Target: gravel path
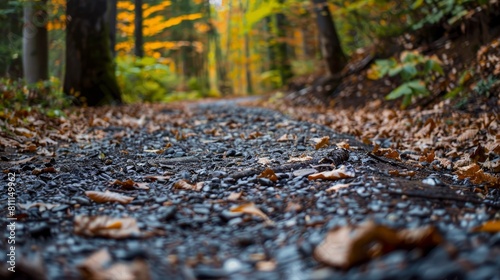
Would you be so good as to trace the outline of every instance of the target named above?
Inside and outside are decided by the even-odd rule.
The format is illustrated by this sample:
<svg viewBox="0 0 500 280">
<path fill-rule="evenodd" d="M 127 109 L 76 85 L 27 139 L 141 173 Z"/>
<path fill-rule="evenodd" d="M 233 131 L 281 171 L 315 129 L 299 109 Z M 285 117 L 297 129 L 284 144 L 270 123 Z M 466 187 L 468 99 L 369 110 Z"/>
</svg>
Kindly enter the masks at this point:
<svg viewBox="0 0 500 280">
<path fill-rule="evenodd" d="M 493 191 L 486 198 L 477 198 L 470 183 L 458 181 L 452 174 L 436 173 L 429 167 L 415 167 L 367 153 L 372 150 L 349 136 L 339 135 L 325 127 L 309 123 L 295 121 L 271 110 L 240 107 L 234 102 L 219 102 L 190 107 L 189 119 L 181 120 L 186 112 L 167 110 L 158 112 L 165 120 L 157 131 L 148 134 L 146 128 L 137 130 L 125 129 L 125 136 L 117 140 L 116 134 L 125 128 L 105 127 L 107 133 L 102 141 L 58 148 L 56 157 L 50 161 L 39 159 L 19 164 L 0 163 L 2 168 L 15 172 L 17 199 L 24 207 L 17 206 L 16 243 L 16 274 L 8 273 L 4 261 L 0 275 L 1 279 L 45 279 L 77 279 L 81 279 L 83 273 L 77 267 L 94 252 L 106 247 L 110 254 L 109 264 L 143 265 L 152 279 L 500 279 L 500 233 L 472 233 L 474 227 L 500 216 L 499 190 Z M 412 229 L 425 225 L 434 225 L 442 235 L 447 245 L 439 245 L 423 256 L 419 250 L 395 250 L 383 256 L 347 270 L 326 267 L 313 258 L 313 251 L 330 229 L 351 224 L 355 225 L 368 220 L 396 229 Z M 135 217 L 140 233 L 124 239 L 90 237 L 74 234 L 75 216 Z M 130 204 L 108 203 L 99 204 L 87 198 L 85 191 L 105 191 L 105 189 L 135 198 Z M 309 174 L 333 169 L 332 164 L 344 166 L 355 177 L 336 181 L 308 180 Z M 149 189 L 124 189 L 109 182 L 128 179 L 138 182 L 148 182 Z M 310 139 L 329 136 L 331 145 L 316 150 Z M 203 182 L 199 190 L 179 189 L 175 184 L 181 180 L 195 184 Z M 7 201 L 8 174 L 3 174 L 1 199 Z M 258 176 L 267 168 L 274 170 L 277 180 Z M 394 169 L 399 172 L 414 171 L 416 175 L 405 177 L 389 175 Z M 238 212 L 230 209 L 253 202 L 255 208 Z M 1 244 L 3 257 L 9 232 L 4 230 Z M 49 210 L 25 206 L 35 202 L 43 202 Z M 350 184 L 335 191 L 325 191 L 337 184 Z M 351 148 L 344 150 L 334 144 L 348 142 Z M 35 171 L 54 166 L 56 173 Z M 164 180 L 148 181 L 147 176 L 161 176 Z M 162 154 L 151 152 L 169 146 Z M 303 162 L 289 161 L 299 157 Z M 124 274 L 113 279 L 126 279 Z"/>
</svg>

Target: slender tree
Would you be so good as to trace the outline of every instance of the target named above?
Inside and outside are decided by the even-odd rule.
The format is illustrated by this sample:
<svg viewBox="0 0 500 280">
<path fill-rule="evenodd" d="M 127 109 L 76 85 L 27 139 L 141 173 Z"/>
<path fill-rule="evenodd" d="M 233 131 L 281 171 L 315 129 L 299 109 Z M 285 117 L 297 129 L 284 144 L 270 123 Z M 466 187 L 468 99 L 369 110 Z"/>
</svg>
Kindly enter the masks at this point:
<svg viewBox="0 0 500 280">
<path fill-rule="evenodd" d="M 134 28 L 135 42 L 135 55 L 138 57 L 143 57 L 144 53 L 143 52 L 143 19 L 142 0 L 135 0 L 135 17 L 134 22 L 135 30 Z"/>
<path fill-rule="evenodd" d="M 250 40 L 248 32 L 245 32 L 244 37 L 244 53 L 245 61 L 244 65 L 245 69 L 246 85 L 246 90 L 247 94 L 253 94 L 252 77 L 250 67 Z M 242 15 L 243 20 L 241 21 L 244 27 L 246 23 L 245 18 L 246 9 L 247 11 L 248 1 L 247 1 L 246 5 L 244 5 L 242 0 L 239 0 L 240 9 L 243 16 Z"/>
<path fill-rule="evenodd" d="M 312 0 L 316 16 L 316 20 L 320 39 L 320 47 L 322 55 L 327 67 L 328 78 L 339 81 L 341 72 L 346 64 L 347 63 L 347 59 L 342 49 L 340 41 L 326 0 Z"/>
<path fill-rule="evenodd" d="M 23 62 L 24 76 L 27 83 L 34 83 L 40 80 L 44 80 L 48 79 L 48 37 L 46 25 L 48 20 L 47 5 L 47 0 L 41 0 L 39 1 L 29 1 L 25 2 L 24 11 L 24 21 L 22 45 L 23 47 Z"/>
<path fill-rule="evenodd" d="M 113 57 L 115 57 L 116 53 L 115 47 L 116 43 L 117 17 L 117 4 L 118 0 L 108 0 L 108 3 L 109 7 L 107 13 L 107 19 L 109 23 L 109 29 L 110 45 L 110 49 Z"/>
<path fill-rule="evenodd" d="M 68 20 L 66 34 L 66 69 L 64 83 L 64 91 L 66 94 L 76 96 L 75 103 L 80 104 L 86 104 L 90 106 L 121 103 L 121 97 L 119 88 L 116 79 L 112 57 L 110 49 L 109 30 L 106 14 L 108 0 L 95 0 L 91 1 L 77 0 L 67 1 L 67 16 Z"/>
</svg>

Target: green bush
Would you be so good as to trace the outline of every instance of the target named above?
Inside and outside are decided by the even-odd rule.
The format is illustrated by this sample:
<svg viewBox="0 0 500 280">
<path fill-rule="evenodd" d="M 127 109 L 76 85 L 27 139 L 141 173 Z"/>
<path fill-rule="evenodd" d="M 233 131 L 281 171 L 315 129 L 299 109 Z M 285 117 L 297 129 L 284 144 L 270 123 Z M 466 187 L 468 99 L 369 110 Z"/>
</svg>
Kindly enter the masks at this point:
<svg viewBox="0 0 500 280">
<path fill-rule="evenodd" d="M 71 98 L 65 95 L 62 90 L 61 82 L 56 77 L 51 77 L 50 80 L 37 82 L 38 83 L 27 85 L 23 80 L 14 80 L 6 78 L 0 78 L 0 89 L 2 101 L 0 104 L 0 115 L 4 117 L 13 112 L 24 111 L 38 111 L 50 117 L 59 117 L 64 115 L 63 110 L 71 105 Z"/>
<path fill-rule="evenodd" d="M 388 94 L 385 98 L 388 100 L 403 98 L 402 104 L 402 108 L 406 108 L 412 101 L 416 97 L 423 96 L 427 96 L 429 92 L 426 86 L 428 82 L 436 78 L 437 75 L 443 75 L 443 71 L 440 65 L 440 61 L 435 56 L 430 57 L 422 55 L 417 52 L 410 52 L 406 51 L 401 54 L 400 63 L 393 58 L 382 60 L 377 60 L 370 70 L 369 74 L 369 78 L 378 79 L 387 75 L 391 77 L 398 75 L 401 76 L 402 84 Z"/>
<path fill-rule="evenodd" d="M 175 74 L 171 72 L 169 66 L 159 63 L 157 59 L 151 57 L 139 58 L 132 56 L 125 56 L 116 58 L 117 68 L 117 77 L 118 83 L 122 91 L 122 96 L 125 103 L 134 103 L 143 101 L 154 102 L 168 101 L 168 94 L 174 91 L 175 87 L 179 83 L 179 79 Z"/>
</svg>

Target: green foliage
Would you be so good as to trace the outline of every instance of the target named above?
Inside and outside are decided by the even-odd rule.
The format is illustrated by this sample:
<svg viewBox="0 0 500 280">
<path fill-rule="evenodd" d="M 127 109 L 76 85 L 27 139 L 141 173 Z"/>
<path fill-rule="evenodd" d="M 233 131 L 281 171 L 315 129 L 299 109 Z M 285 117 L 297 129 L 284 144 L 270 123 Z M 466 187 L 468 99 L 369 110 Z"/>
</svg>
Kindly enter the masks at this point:
<svg viewBox="0 0 500 280">
<path fill-rule="evenodd" d="M 456 23 L 466 15 L 471 10 L 477 6 L 487 4 L 488 0 L 416 0 L 411 7 L 415 19 L 412 23 L 412 19 L 410 16 L 410 24 L 413 30 L 419 29 L 428 24 L 435 24 L 445 20 L 449 25 Z"/>
<path fill-rule="evenodd" d="M 315 65 L 315 61 L 313 60 L 292 60 L 291 63 L 292 71 L 295 76 L 300 76 L 310 74 L 314 72 L 316 68 Z"/>
<path fill-rule="evenodd" d="M 281 77 L 280 72 L 279 70 L 269 70 L 271 71 L 266 71 L 260 74 L 260 79 L 263 85 L 266 87 L 274 89 L 281 87 L 283 85 Z"/>
<path fill-rule="evenodd" d="M 488 97 L 490 97 L 490 91 L 492 87 L 500 81 L 500 80 L 491 75 L 489 75 L 487 79 L 481 79 L 476 85 L 473 89 L 475 92 L 481 95 L 485 95 Z"/>
<path fill-rule="evenodd" d="M 117 71 L 116 71 L 118 83 L 122 91 L 122 97 L 125 103 L 132 103 L 144 101 L 155 102 L 160 102 L 165 100 L 168 93 L 173 91 L 179 80 L 174 73 L 171 72 L 168 66 L 160 63 L 153 57 L 138 58 L 131 56 L 124 56 L 116 58 L 117 66 Z"/>
<path fill-rule="evenodd" d="M 464 71 L 463 71 L 459 78 L 458 82 L 456 87 L 446 94 L 445 97 L 449 99 L 454 98 L 459 95 L 461 95 L 465 88 L 467 83 L 471 78 L 475 71 L 468 69 Z"/>
<path fill-rule="evenodd" d="M 2 101 L 0 104 L 0 115 L 3 116 L 10 114 L 8 113 L 23 111 L 38 111 L 50 117 L 57 117 L 64 116 L 63 109 L 69 107 L 71 104 L 72 99 L 63 93 L 60 81 L 53 76 L 50 80 L 37 82 L 36 84 L 27 85 L 21 80 L 15 80 L 4 78 L 0 78 L 0 91 L 2 95 Z"/>
<path fill-rule="evenodd" d="M 181 78 L 171 71 L 168 65 L 160 63 L 157 59 L 150 57 L 139 58 L 132 56 L 122 56 L 116 58 L 117 66 L 117 80 L 122 92 L 122 97 L 125 103 L 150 102 L 168 102 L 182 100 L 192 100 L 204 97 L 203 88 L 198 78 L 192 77 L 187 81 L 185 87 Z M 180 87 L 184 90 L 177 91 Z"/>
<path fill-rule="evenodd" d="M 444 74 L 437 57 L 430 57 L 422 55 L 417 52 L 404 52 L 401 54 L 400 63 L 393 58 L 384 60 L 377 60 L 370 70 L 369 78 L 381 78 L 387 75 L 391 77 L 398 75 L 400 76 L 403 83 L 386 96 L 386 100 L 392 100 L 400 98 L 403 98 L 401 107 L 404 108 L 411 104 L 412 100 L 416 97 L 427 96 L 429 92 L 426 85 L 430 80 L 435 79 L 437 75 L 442 75 Z"/>
</svg>

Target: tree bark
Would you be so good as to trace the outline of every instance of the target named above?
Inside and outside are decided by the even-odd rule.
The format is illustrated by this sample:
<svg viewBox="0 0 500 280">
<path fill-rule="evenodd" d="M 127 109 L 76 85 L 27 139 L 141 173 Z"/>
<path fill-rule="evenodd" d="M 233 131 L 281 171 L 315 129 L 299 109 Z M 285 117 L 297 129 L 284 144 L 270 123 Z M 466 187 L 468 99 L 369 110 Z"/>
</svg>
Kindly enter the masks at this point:
<svg viewBox="0 0 500 280">
<path fill-rule="evenodd" d="M 143 49 L 143 32 L 142 21 L 143 23 L 142 16 L 143 12 L 142 11 L 142 0 L 135 0 L 135 18 L 134 23 L 135 27 L 134 31 L 135 39 L 135 55 L 138 57 L 142 57 L 144 56 Z"/>
<path fill-rule="evenodd" d="M 22 45 L 23 47 L 23 66 L 25 79 L 28 84 L 48 79 L 48 35 L 46 25 L 48 20 L 47 5 L 47 0 L 26 2 L 24 8 L 24 21 Z"/>
<path fill-rule="evenodd" d="M 326 64 L 329 78 L 336 80 L 340 79 L 341 72 L 347 63 L 347 59 L 342 49 L 340 41 L 326 0 L 312 0 L 316 17 L 320 40 L 320 47 L 323 58 Z"/>
<path fill-rule="evenodd" d="M 293 75 L 289 57 L 288 46 L 286 42 L 286 36 L 287 21 L 285 15 L 282 13 L 277 13 L 276 17 L 277 37 L 278 41 L 275 47 L 276 56 L 278 63 L 278 69 L 280 73 L 281 79 L 283 86 Z M 284 3 L 285 0 L 280 0 L 279 3 Z"/>
<path fill-rule="evenodd" d="M 109 34 L 109 26 L 106 17 L 107 0 L 97 0 L 89 1 L 77 0 L 67 1 L 67 15 L 68 21 L 67 25 L 66 50 L 66 70 L 63 89 L 66 94 L 76 97 L 74 101 L 77 105 L 81 105 L 85 104 L 91 106 L 110 104 L 117 104 L 121 103 L 121 97 L 119 88 L 116 79 L 113 62 L 110 49 Z"/>
<path fill-rule="evenodd" d="M 117 1 L 119 0 L 108 0 L 109 2 L 108 1 L 109 8 L 107 12 L 107 19 L 109 23 L 109 29 L 110 45 L 110 49 L 112 54 L 112 58 L 116 56 L 115 44 L 116 46 L 116 39 L 117 11 Z"/>
</svg>

